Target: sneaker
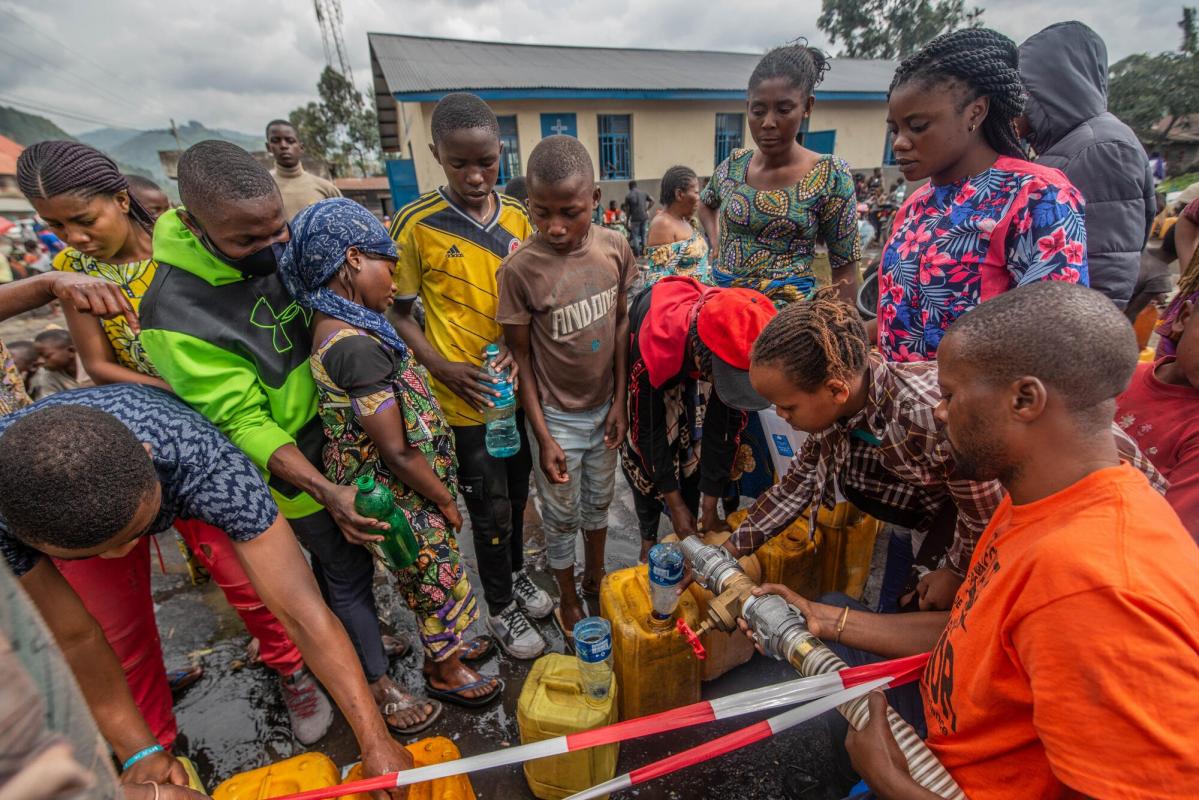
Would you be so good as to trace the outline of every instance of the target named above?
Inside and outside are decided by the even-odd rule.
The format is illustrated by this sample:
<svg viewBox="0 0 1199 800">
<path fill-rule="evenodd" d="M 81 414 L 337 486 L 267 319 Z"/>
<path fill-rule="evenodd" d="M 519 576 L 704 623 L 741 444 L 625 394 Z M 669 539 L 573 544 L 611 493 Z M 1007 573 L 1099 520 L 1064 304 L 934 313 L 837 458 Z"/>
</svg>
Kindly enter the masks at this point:
<svg viewBox="0 0 1199 800">
<path fill-rule="evenodd" d="M 291 728 L 296 739 L 303 745 L 312 745 L 324 736 L 333 721 L 333 709 L 330 701 L 307 668 L 302 668 L 289 676 L 281 676 L 280 683 L 290 719 Z"/>
<path fill-rule="evenodd" d="M 552 613 L 554 608 L 554 602 L 548 593 L 534 584 L 525 571 L 521 571 L 513 574 L 513 594 L 517 602 L 526 614 L 535 619 L 544 619 Z"/>
<path fill-rule="evenodd" d="M 488 616 L 487 627 L 502 649 L 511 656 L 518 659 L 533 659 L 542 654 L 546 648 L 546 642 L 534 628 L 515 600 L 495 616 Z"/>
</svg>

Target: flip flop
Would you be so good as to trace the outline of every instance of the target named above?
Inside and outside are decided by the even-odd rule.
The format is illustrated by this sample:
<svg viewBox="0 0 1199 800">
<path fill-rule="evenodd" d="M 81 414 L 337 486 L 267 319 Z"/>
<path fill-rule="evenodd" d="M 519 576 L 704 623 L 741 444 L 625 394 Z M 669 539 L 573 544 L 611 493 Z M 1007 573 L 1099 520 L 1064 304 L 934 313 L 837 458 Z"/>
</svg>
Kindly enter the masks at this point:
<svg viewBox="0 0 1199 800">
<path fill-rule="evenodd" d="M 436 699 L 401 695 L 397 688 L 387 694 L 387 700 L 378 706 L 380 712 L 390 731 L 398 735 L 405 736 L 417 734 L 429 728 L 440 716 L 443 710 L 443 705 Z M 424 720 L 409 727 L 403 728 L 387 723 L 387 717 L 404 711 L 426 705 L 431 705 L 433 709 Z"/>
<path fill-rule="evenodd" d="M 425 681 L 427 694 L 432 697 L 469 709 L 482 708 L 492 703 L 500 698 L 505 687 L 504 681 L 496 677 L 496 685 L 492 691 L 485 695 L 478 697 L 465 697 L 461 693 L 486 686 L 494 679 L 484 677 L 479 680 L 451 689 L 439 689 L 433 686 L 426 677 Z"/>
<path fill-rule="evenodd" d="M 566 630 L 563 620 L 560 606 L 555 606 L 553 613 L 553 618 L 557 627 L 564 637 L 565 645 L 568 653 L 574 654 L 575 648 L 573 630 Z"/>
<path fill-rule="evenodd" d="M 186 669 L 175 670 L 167 672 L 167 678 L 170 690 L 173 695 L 178 695 L 197 682 L 202 678 L 204 671 L 201 666 L 196 665 Z"/>
<path fill-rule="evenodd" d="M 493 654 L 494 650 L 492 637 L 486 636 L 479 636 L 471 639 L 465 642 L 458 654 L 460 660 L 465 663 L 475 663 L 484 660 Z"/>
</svg>

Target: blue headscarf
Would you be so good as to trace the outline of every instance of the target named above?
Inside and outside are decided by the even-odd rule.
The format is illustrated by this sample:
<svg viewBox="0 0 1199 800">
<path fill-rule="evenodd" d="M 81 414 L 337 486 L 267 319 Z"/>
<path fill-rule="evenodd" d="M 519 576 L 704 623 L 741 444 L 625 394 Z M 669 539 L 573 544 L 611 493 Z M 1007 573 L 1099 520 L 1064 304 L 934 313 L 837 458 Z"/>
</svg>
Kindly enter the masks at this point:
<svg viewBox="0 0 1199 800">
<path fill-rule="evenodd" d="M 326 286 L 346 261 L 346 251 L 353 245 L 363 252 L 396 259 L 397 250 L 387 231 L 371 212 L 354 201 L 339 197 L 322 200 L 302 210 L 291 222 L 291 239 L 279 261 L 278 271 L 287 289 L 301 305 L 370 332 L 403 356 L 409 349 L 383 315 L 336 294 Z"/>
</svg>

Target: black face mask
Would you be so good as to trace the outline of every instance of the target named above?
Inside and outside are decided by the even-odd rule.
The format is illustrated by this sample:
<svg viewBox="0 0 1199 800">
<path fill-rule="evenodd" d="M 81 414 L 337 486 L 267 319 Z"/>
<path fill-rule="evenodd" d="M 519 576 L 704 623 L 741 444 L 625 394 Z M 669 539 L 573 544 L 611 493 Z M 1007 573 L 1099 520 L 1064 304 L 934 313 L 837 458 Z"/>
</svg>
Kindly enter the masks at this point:
<svg viewBox="0 0 1199 800">
<path fill-rule="evenodd" d="M 234 259 L 224 254 L 211 240 L 203 229 L 197 225 L 200 231 L 199 239 L 205 248 L 217 259 L 247 276 L 252 277 L 262 277 L 270 275 L 276 271 L 279 259 L 282 255 L 286 247 L 286 243 L 273 243 L 257 251 L 251 253 L 239 259 Z M 288 228 L 290 235 L 290 224 Z"/>
</svg>

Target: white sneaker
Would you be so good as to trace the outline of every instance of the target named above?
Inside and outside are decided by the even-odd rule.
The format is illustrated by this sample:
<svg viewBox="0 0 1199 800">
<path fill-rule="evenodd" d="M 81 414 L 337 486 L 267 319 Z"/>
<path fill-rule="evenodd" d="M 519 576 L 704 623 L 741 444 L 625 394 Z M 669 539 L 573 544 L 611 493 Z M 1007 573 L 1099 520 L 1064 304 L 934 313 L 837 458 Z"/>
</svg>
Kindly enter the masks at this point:
<svg viewBox="0 0 1199 800">
<path fill-rule="evenodd" d="M 513 574 L 513 594 L 517 602 L 526 614 L 534 619 L 545 619 L 553 613 L 554 603 L 549 594 L 532 582 L 525 571 L 521 571 Z"/>
<path fill-rule="evenodd" d="M 291 676 L 279 678 L 293 734 L 300 743 L 307 746 L 313 744 L 323 737 L 328 730 L 333 719 L 333 710 L 330 701 L 307 668 L 302 668 Z"/>
<path fill-rule="evenodd" d="M 487 621 L 488 629 L 502 649 L 511 656 L 518 659 L 532 659 L 541 655 L 546 649 L 546 643 L 514 600 L 496 616 L 488 616 Z"/>
</svg>

